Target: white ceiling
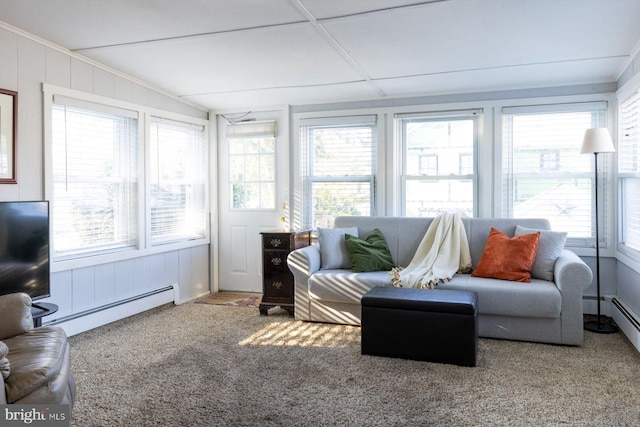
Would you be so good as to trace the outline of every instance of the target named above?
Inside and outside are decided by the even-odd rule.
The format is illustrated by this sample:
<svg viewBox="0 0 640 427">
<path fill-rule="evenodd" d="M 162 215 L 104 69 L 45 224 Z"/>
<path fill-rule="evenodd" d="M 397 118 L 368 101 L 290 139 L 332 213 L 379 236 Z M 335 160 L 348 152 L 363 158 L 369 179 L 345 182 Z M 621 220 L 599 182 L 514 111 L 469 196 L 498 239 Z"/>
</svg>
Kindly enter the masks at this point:
<svg viewBox="0 0 640 427">
<path fill-rule="evenodd" d="M 287 104 L 302 104 L 379 99 L 420 95 L 458 93 L 610 82 L 615 81 L 640 44 L 640 0 L 441 0 L 423 1 L 395 0 L 0 0 L 0 20 L 204 107 L 215 110 Z"/>
</svg>

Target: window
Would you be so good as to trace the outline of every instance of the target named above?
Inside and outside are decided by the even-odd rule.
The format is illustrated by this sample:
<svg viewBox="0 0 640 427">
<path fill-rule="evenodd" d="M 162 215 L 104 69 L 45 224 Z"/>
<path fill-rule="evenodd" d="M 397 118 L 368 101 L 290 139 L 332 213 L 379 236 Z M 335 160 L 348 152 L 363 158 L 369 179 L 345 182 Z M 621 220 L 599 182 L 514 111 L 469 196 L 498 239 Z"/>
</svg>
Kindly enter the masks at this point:
<svg viewBox="0 0 640 427">
<path fill-rule="evenodd" d="M 207 177 L 207 152 L 203 126 L 164 119 L 151 116 L 150 131 L 150 223 L 152 244 L 156 244 L 191 238 L 201 238 L 205 236 L 206 225 Z"/>
<path fill-rule="evenodd" d="M 376 127 L 375 116 L 336 118 L 328 119 L 306 119 L 301 122 L 300 137 L 302 150 L 303 208 L 304 225 L 315 228 L 332 226 L 334 217 L 341 215 L 370 215 L 374 212 L 375 200 L 376 139 Z"/>
<path fill-rule="evenodd" d="M 533 217 L 547 218 L 550 222 L 552 229 L 568 231 L 567 245 L 575 246 L 593 246 L 595 242 L 595 213 L 592 206 L 594 190 L 593 173 L 594 156 L 579 154 L 585 129 L 605 126 L 606 102 L 512 107 L 503 109 L 503 216 L 516 218 Z M 606 201 L 605 186 L 599 192 L 600 202 Z M 607 166 L 603 159 L 599 159 L 601 168 Z"/>
<path fill-rule="evenodd" d="M 403 199 L 403 214 L 407 216 L 436 216 L 443 211 L 459 211 L 473 217 L 475 210 L 476 174 L 474 155 L 477 143 L 477 121 L 479 111 L 462 111 L 464 112 L 401 115 L 397 116 L 397 124 L 403 149 L 402 185 Z"/>
<path fill-rule="evenodd" d="M 640 255 L 640 94 L 636 94 L 625 101 L 621 106 L 618 153 L 618 167 L 620 214 L 620 241 L 622 250 L 632 252 L 636 256 Z"/>
<path fill-rule="evenodd" d="M 83 253 L 93 253 L 133 247 L 138 243 L 138 174 L 137 170 L 138 152 L 138 117 L 137 112 L 77 101 L 59 96 L 54 99 L 52 111 L 52 158 L 53 186 L 52 225 L 54 245 L 54 259 L 59 259 Z"/>
<path fill-rule="evenodd" d="M 208 243 L 209 158 L 206 120 L 152 109 L 121 101 L 43 84 L 45 112 L 45 198 L 51 201 L 52 249 L 53 272 L 145 255 L 163 250 L 180 249 Z"/>
<path fill-rule="evenodd" d="M 229 157 L 231 192 L 232 196 L 231 209 L 276 209 L 276 151 L 275 122 L 252 123 L 228 125 L 227 130 L 227 135 L 229 146 Z"/>
</svg>

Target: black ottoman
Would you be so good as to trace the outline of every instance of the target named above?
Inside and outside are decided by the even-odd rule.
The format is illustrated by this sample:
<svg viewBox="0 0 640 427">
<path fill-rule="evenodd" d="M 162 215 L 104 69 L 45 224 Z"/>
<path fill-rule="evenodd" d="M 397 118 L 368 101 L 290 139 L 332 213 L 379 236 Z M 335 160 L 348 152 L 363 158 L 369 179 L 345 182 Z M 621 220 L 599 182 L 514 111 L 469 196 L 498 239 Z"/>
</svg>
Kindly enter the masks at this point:
<svg viewBox="0 0 640 427">
<path fill-rule="evenodd" d="M 362 297 L 361 336 L 361 353 L 365 355 L 374 355 L 453 364 L 465 366 L 476 366 L 478 336 L 477 331 L 477 296 L 475 292 L 451 290 L 381 287 L 374 288 Z"/>
</svg>

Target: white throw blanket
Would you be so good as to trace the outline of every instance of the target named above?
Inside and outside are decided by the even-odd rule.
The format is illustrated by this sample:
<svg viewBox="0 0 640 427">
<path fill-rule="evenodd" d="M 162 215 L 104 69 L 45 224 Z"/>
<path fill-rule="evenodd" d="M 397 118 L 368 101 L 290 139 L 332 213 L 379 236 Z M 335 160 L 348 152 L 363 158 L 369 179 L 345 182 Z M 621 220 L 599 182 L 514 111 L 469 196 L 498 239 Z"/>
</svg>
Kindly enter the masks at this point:
<svg viewBox="0 0 640 427">
<path fill-rule="evenodd" d="M 410 264 L 405 268 L 395 268 L 390 273 L 394 287 L 433 288 L 440 282 L 449 281 L 456 272 L 466 273 L 471 270 L 472 263 L 466 234 L 460 213 L 443 213 L 433 220 L 421 242 Z"/>
</svg>

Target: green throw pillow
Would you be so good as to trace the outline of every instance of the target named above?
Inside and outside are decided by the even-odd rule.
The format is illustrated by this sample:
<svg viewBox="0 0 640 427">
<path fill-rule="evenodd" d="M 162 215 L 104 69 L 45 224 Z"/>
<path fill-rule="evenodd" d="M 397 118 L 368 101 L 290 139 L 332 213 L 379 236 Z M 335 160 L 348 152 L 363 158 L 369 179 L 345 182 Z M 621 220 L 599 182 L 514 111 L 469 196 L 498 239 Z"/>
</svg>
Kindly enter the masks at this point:
<svg viewBox="0 0 640 427">
<path fill-rule="evenodd" d="M 395 267 L 384 236 L 380 230 L 375 228 L 364 241 L 350 234 L 345 234 L 345 240 L 352 266 L 352 272 L 388 271 Z"/>
</svg>

